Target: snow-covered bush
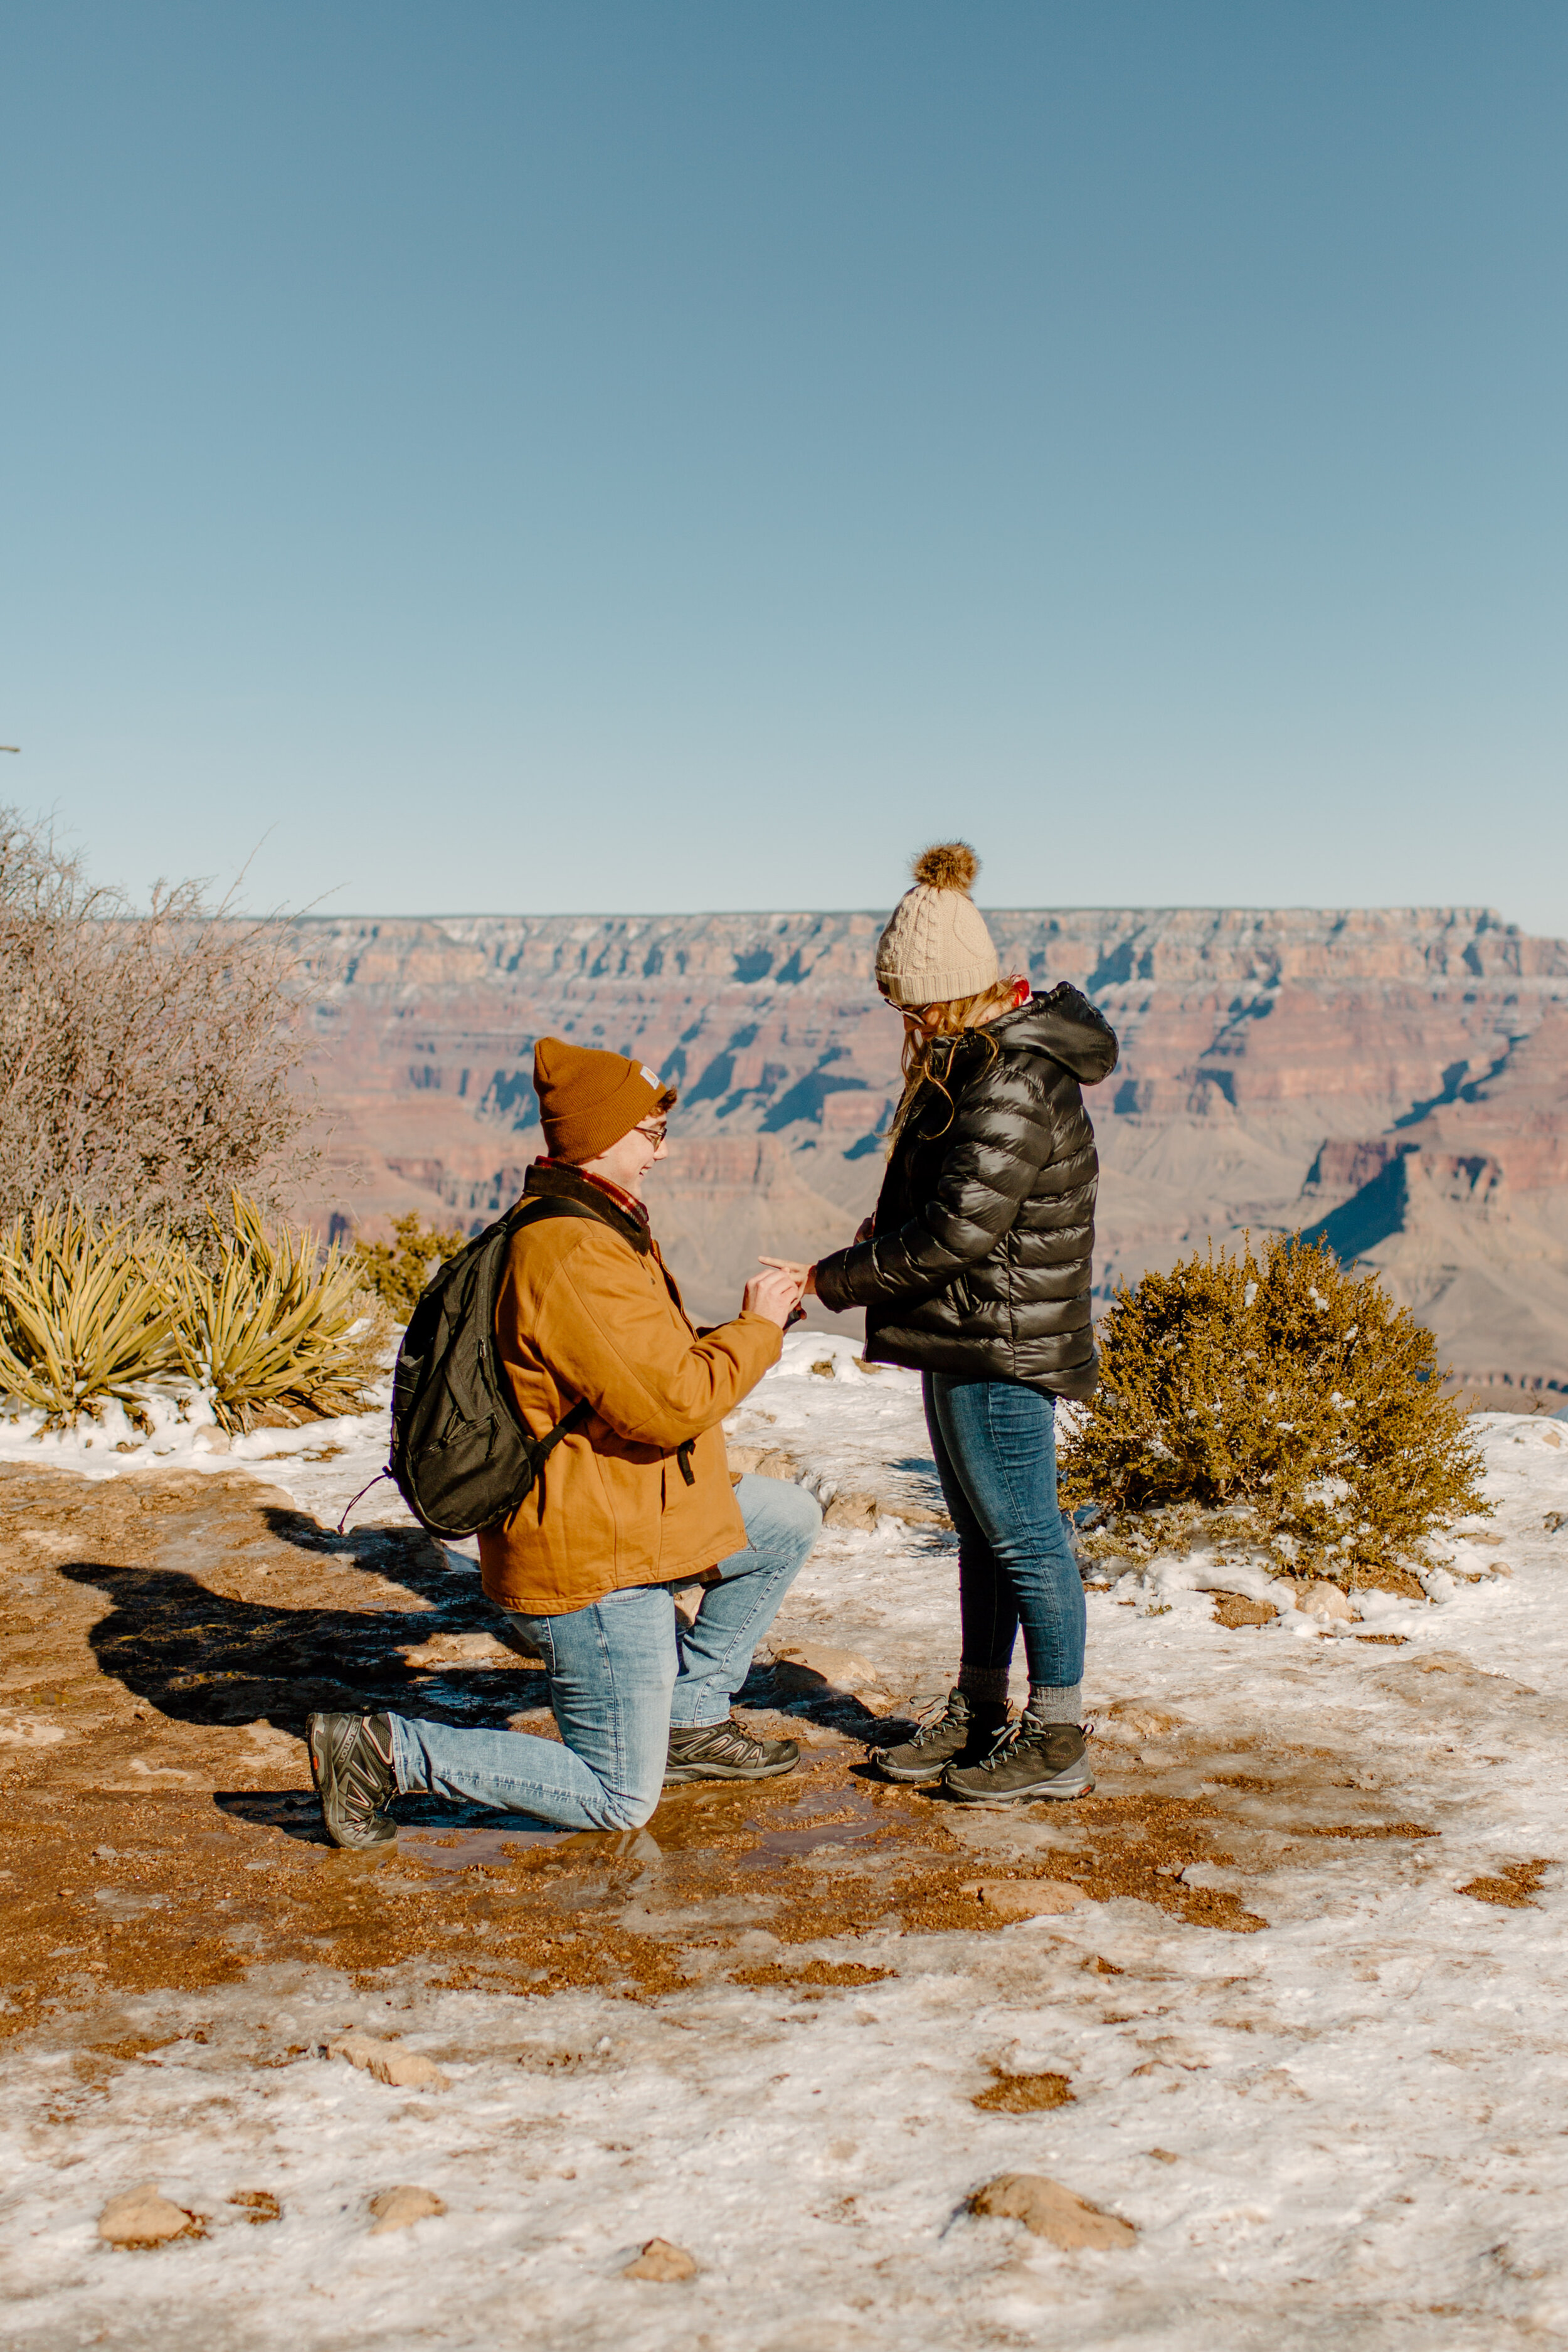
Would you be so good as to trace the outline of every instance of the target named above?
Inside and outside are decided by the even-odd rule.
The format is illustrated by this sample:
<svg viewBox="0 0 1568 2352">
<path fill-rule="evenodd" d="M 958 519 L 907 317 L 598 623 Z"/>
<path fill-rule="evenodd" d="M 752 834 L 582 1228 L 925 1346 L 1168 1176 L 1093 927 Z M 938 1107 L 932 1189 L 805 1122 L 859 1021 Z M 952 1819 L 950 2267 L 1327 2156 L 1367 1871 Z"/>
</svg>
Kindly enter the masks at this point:
<svg viewBox="0 0 1568 2352">
<path fill-rule="evenodd" d="M 1083 1548 L 1105 1557 L 1215 1537 L 1258 1547 L 1282 1570 L 1341 1582 L 1408 1587 L 1435 1535 L 1463 1517 L 1489 1509 L 1480 1490 L 1481 1462 L 1457 1403 L 1443 1394 L 1432 1334 L 1387 1296 L 1375 1274 L 1345 1269 L 1331 1251 L 1291 1235 L 1272 1237 L 1260 1261 L 1249 1244 L 1237 1255 L 1212 1249 L 1121 1291 L 1100 1328 L 1102 1386 L 1072 1428 L 1064 1430 L 1059 1486 L 1064 1508 L 1101 1507 Z"/>
</svg>

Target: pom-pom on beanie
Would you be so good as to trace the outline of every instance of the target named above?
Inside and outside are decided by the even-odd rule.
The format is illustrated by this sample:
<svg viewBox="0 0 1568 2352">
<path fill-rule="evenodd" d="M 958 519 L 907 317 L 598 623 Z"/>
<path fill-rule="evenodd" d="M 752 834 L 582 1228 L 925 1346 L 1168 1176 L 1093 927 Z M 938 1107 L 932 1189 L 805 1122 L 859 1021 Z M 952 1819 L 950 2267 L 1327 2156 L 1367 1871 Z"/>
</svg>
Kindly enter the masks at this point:
<svg viewBox="0 0 1568 2352">
<path fill-rule="evenodd" d="M 881 936 L 877 951 L 876 976 L 882 994 L 897 1007 L 914 1007 L 978 994 L 1000 979 L 997 951 L 983 916 L 968 894 L 980 865 L 972 848 L 963 842 L 951 842 L 928 847 L 913 862 L 914 887 L 904 894 Z"/>
<path fill-rule="evenodd" d="M 676 1091 L 645 1063 L 614 1052 L 581 1047 L 548 1035 L 535 1042 L 533 1077 L 548 1151 L 552 1157 L 575 1163 L 597 1157 L 659 1107 L 673 1102 Z"/>
</svg>

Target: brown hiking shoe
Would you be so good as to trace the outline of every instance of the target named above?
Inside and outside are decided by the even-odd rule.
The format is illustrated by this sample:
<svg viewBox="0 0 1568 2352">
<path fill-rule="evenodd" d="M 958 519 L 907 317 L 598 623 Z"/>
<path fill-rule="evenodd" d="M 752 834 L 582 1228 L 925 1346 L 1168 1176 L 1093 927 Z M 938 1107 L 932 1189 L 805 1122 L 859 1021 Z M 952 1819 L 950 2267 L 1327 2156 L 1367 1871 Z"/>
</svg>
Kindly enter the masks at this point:
<svg viewBox="0 0 1568 2352">
<path fill-rule="evenodd" d="M 1008 1718 L 1006 1703 L 973 1700 L 956 1685 L 950 1693 L 942 1714 L 921 1723 L 910 1740 L 891 1748 L 872 1749 L 869 1760 L 881 1776 L 890 1781 L 910 1785 L 931 1784 L 941 1780 L 949 1766 L 980 1762 L 990 1751 Z"/>
<path fill-rule="evenodd" d="M 664 1783 L 666 1787 L 703 1780 L 751 1780 L 781 1776 L 794 1768 L 798 1759 L 798 1746 L 791 1740 L 758 1740 L 751 1736 L 731 1717 L 714 1725 L 670 1729 Z"/>
<path fill-rule="evenodd" d="M 1083 1727 L 1074 1724 L 1041 1723 L 1026 1711 L 1016 1726 L 1008 1727 L 987 1757 L 975 1766 L 961 1769 L 950 1766 L 942 1780 L 945 1792 L 957 1801 L 982 1805 L 1079 1798 L 1091 1792 L 1095 1785 Z"/>
</svg>

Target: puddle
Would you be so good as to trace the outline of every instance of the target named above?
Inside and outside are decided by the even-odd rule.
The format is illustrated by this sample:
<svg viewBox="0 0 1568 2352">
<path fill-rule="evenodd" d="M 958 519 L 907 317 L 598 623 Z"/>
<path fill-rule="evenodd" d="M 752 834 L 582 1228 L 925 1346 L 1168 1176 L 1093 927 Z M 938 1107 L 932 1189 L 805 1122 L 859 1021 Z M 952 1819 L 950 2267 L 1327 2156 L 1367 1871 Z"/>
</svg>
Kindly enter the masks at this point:
<svg viewBox="0 0 1568 2352">
<path fill-rule="evenodd" d="M 658 1859 L 660 1848 L 646 1831 L 617 1832 L 572 1832 L 543 1825 L 531 1829 L 433 1830 L 403 1824 L 398 1831 L 397 1850 L 401 1858 L 416 1860 L 427 1867 L 442 1872 L 459 1872 L 477 1867 L 499 1865 L 543 1845 L 574 1859 L 609 1863 L 629 1859 L 642 1862 Z"/>
<path fill-rule="evenodd" d="M 885 1809 L 869 1791 L 854 1787 L 827 1798 L 814 1794 L 805 1795 L 769 1823 L 749 1821 L 745 1826 L 758 1835 L 756 1849 L 738 1858 L 739 1868 L 754 1869 L 805 1856 L 820 1848 L 843 1849 L 898 1833 L 900 1824 L 889 1819 Z M 789 1814 L 796 1815 L 798 1826 L 787 1826 Z M 800 1813 L 806 1812 L 813 1818 L 798 1822 Z"/>
</svg>

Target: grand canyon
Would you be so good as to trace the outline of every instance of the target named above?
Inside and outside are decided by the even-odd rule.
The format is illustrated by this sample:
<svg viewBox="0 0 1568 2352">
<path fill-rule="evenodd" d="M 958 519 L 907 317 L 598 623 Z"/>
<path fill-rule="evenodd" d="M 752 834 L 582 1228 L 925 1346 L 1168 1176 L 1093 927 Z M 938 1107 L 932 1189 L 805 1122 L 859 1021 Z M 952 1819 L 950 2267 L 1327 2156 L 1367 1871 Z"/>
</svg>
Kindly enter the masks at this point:
<svg viewBox="0 0 1568 2352">
<path fill-rule="evenodd" d="M 1064 979 L 1087 992 L 1117 1028 L 1122 1051 L 1116 1073 L 1090 1099 L 1103 1166 L 1096 1278 L 1101 1295 L 1206 1243 L 1303 1228 L 1371 1265 L 1430 1326 L 1460 1383 L 1524 1399 L 1568 1388 L 1568 940 L 1529 936 L 1489 908 L 987 910 L 1004 962 L 1043 990 Z M 429 1222 L 476 1230 L 514 1198 L 541 1141 L 530 1074 L 534 1037 L 548 1032 L 637 1055 L 680 1085 L 669 1160 L 652 1181 L 656 1228 L 700 1318 L 729 1314 L 760 1249 L 808 1257 L 846 1240 L 875 1198 L 898 1078 L 900 1024 L 877 995 L 870 969 L 882 914 L 774 912 L 645 917 L 306 918 L 293 928 L 310 988 L 311 1056 L 323 1153 L 303 1205 L 322 1231 L 342 1238 L 414 1210 Z"/>
</svg>

